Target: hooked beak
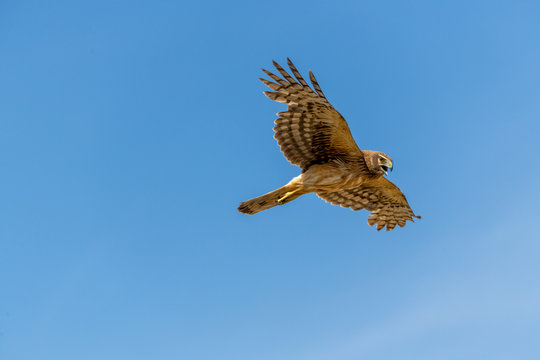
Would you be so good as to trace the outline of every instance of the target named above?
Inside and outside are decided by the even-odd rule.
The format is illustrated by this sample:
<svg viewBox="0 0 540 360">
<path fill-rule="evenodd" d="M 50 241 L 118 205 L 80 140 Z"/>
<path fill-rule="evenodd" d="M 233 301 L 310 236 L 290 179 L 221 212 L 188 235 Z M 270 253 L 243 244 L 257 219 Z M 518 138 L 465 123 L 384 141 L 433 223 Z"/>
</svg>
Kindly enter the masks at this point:
<svg viewBox="0 0 540 360">
<path fill-rule="evenodd" d="M 388 175 L 388 170 L 392 171 L 393 169 L 393 164 L 389 159 L 386 164 L 381 166 L 381 167 L 383 170 L 385 175 Z"/>
</svg>

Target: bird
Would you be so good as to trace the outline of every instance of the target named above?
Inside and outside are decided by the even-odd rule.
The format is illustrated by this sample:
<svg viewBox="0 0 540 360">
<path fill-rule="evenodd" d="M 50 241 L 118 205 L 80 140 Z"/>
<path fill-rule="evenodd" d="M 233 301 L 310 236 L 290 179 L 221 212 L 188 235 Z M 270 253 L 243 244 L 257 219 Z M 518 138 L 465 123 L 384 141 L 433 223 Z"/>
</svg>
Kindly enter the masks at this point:
<svg viewBox="0 0 540 360">
<path fill-rule="evenodd" d="M 397 226 L 404 227 L 407 221 L 422 218 L 413 212 L 401 190 L 385 177 L 393 168 L 393 160 L 382 151 L 360 150 L 353 137 L 345 119 L 328 101 L 313 73 L 308 71 L 312 87 L 306 82 L 291 60 L 287 57 L 287 62 L 293 77 L 274 60 L 273 64 L 281 77 L 265 69 L 261 70 L 273 81 L 263 78 L 258 79 L 272 90 L 263 92 L 268 98 L 287 105 L 287 110 L 276 114 L 280 117 L 275 120 L 274 137 L 287 160 L 301 169 L 301 174 L 280 188 L 255 198 L 240 203 L 238 211 L 245 214 L 252 214 L 291 202 L 300 196 L 312 192 L 325 201 L 329 203 L 354 210 L 364 209 L 371 212 L 368 218 L 368 225 L 376 225 L 377 232 L 386 227 L 387 232 Z"/>
</svg>

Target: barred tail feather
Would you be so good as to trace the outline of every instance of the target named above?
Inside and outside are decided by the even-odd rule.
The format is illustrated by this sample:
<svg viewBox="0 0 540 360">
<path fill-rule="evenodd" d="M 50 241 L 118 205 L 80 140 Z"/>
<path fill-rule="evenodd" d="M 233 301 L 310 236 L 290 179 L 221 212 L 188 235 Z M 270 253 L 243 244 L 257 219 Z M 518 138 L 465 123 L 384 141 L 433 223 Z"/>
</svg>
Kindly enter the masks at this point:
<svg viewBox="0 0 540 360">
<path fill-rule="evenodd" d="M 299 191 L 294 191 L 299 189 L 298 187 L 287 183 L 287 185 L 263 195 L 243 202 L 239 204 L 238 211 L 247 214 L 254 214 L 259 212 L 273 207 L 277 205 L 281 205 L 291 201 L 302 195 L 303 193 Z"/>
</svg>

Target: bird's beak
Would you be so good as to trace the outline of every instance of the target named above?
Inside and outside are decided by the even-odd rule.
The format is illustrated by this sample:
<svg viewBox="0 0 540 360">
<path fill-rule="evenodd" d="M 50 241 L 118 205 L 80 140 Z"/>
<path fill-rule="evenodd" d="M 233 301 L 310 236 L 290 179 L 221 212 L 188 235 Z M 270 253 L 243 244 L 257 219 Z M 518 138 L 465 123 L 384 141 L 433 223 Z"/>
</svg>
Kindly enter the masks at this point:
<svg viewBox="0 0 540 360">
<path fill-rule="evenodd" d="M 393 170 L 393 165 L 392 161 L 388 160 L 387 161 L 385 165 L 386 168 L 391 171 Z M 387 170 L 383 168 L 383 169 L 385 173 L 385 175 L 388 175 L 388 171 L 385 171 Z"/>
<path fill-rule="evenodd" d="M 384 162 L 385 163 L 381 164 L 381 168 L 385 175 L 388 175 L 388 170 L 392 171 L 393 169 L 393 164 L 391 160 L 385 158 Z"/>
</svg>

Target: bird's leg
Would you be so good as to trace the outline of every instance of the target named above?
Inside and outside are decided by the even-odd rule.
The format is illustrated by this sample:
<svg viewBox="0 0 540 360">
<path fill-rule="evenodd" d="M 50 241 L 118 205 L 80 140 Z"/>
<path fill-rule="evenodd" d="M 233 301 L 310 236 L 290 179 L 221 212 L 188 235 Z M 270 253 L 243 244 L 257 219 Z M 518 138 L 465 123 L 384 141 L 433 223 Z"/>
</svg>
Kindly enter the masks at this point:
<svg viewBox="0 0 540 360">
<path fill-rule="evenodd" d="M 277 203 L 280 205 L 284 204 L 286 199 L 290 197 L 294 194 L 300 190 L 300 188 L 298 188 L 292 191 L 287 192 L 285 195 L 278 199 Z"/>
</svg>

